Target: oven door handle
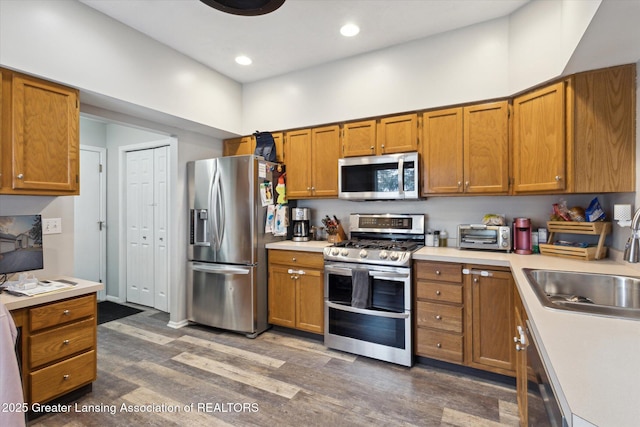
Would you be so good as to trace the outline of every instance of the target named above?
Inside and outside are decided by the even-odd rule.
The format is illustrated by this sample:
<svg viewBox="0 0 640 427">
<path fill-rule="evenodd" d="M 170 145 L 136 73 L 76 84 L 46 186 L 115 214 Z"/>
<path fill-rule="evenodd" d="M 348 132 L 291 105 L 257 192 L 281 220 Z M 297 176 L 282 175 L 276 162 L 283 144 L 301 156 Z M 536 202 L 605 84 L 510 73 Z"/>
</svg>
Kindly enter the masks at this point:
<svg viewBox="0 0 640 427">
<path fill-rule="evenodd" d="M 405 279 L 409 278 L 409 274 L 407 273 L 382 272 L 378 271 L 371 271 L 370 274 L 371 277 L 376 278 L 385 279 L 383 278 L 400 279 Z"/>
<path fill-rule="evenodd" d="M 326 300 L 327 307 L 332 308 L 343 311 L 367 315 L 372 315 L 380 317 L 392 318 L 399 319 L 406 319 L 410 317 L 410 313 L 400 313 L 384 312 L 365 309 L 357 308 L 345 305 L 339 304 L 334 303 Z"/>
<path fill-rule="evenodd" d="M 352 270 L 348 268 L 337 267 L 329 266 L 325 265 L 325 271 L 326 273 L 330 273 L 347 276 L 351 276 L 352 274 Z"/>
</svg>

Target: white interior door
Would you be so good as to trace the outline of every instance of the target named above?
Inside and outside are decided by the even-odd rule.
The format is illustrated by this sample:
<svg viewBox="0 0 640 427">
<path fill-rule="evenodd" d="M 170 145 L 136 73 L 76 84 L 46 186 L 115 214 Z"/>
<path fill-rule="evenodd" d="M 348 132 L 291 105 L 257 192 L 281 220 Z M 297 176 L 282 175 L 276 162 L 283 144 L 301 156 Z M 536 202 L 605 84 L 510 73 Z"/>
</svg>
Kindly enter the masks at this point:
<svg viewBox="0 0 640 427">
<path fill-rule="evenodd" d="M 80 184 L 81 192 L 74 200 L 74 276 L 80 278 L 106 284 L 106 181 L 105 175 L 106 169 L 106 149 L 97 147 L 81 146 L 80 153 Z M 106 290 L 98 291 L 98 300 L 106 300 Z"/>
<path fill-rule="evenodd" d="M 168 205 L 167 201 L 168 191 L 168 147 L 126 152 L 126 203 L 127 255 L 126 259 L 127 301 L 156 308 L 163 311 L 168 311 L 168 274 L 169 268 L 168 245 Z"/>
</svg>

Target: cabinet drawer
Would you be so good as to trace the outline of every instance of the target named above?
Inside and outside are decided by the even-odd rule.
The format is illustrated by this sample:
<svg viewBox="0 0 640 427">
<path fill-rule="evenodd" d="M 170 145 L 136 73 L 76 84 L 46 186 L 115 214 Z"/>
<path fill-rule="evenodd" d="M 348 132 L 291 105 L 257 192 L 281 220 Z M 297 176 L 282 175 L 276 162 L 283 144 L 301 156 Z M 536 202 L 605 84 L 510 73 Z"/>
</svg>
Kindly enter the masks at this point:
<svg viewBox="0 0 640 427">
<path fill-rule="evenodd" d="M 463 363 L 463 336 L 450 333 L 437 331 L 426 329 L 417 328 L 416 345 L 416 352 L 418 355 L 458 363 Z"/>
<path fill-rule="evenodd" d="M 36 367 L 55 360 L 63 358 L 75 353 L 90 349 L 95 345 L 96 336 L 95 327 L 95 317 L 89 319 L 57 328 L 38 334 L 34 334 L 29 337 L 30 345 L 30 364 L 32 369 Z"/>
<path fill-rule="evenodd" d="M 421 261 L 416 263 L 415 264 L 415 275 L 417 279 L 422 279 L 442 281 L 458 283 L 462 283 L 462 265 L 454 263 L 438 263 Z"/>
<path fill-rule="evenodd" d="M 30 325 L 31 332 L 41 329 L 71 322 L 77 320 L 95 315 L 96 305 L 95 298 L 95 294 L 66 300 L 56 303 L 48 304 L 43 306 L 30 309 L 29 315 Z"/>
<path fill-rule="evenodd" d="M 462 307 L 419 301 L 417 303 L 417 326 L 433 328 L 458 333 L 462 333 L 463 329 L 463 322 Z"/>
<path fill-rule="evenodd" d="M 269 255 L 269 263 L 276 264 L 284 264 L 290 266 L 299 266 L 317 268 L 322 270 L 324 267 L 324 262 L 323 255 L 319 253 L 299 252 L 295 251 L 275 250 L 269 250 L 268 257 Z"/>
<path fill-rule="evenodd" d="M 94 349 L 90 351 L 45 368 L 30 373 L 31 391 L 30 402 L 44 402 L 51 399 L 66 393 L 74 389 L 89 383 L 96 379 L 96 353 Z"/>
<path fill-rule="evenodd" d="M 418 281 L 416 288 L 416 297 L 420 299 L 424 299 L 461 304 L 463 301 L 463 290 L 462 285 L 436 282 Z"/>
</svg>

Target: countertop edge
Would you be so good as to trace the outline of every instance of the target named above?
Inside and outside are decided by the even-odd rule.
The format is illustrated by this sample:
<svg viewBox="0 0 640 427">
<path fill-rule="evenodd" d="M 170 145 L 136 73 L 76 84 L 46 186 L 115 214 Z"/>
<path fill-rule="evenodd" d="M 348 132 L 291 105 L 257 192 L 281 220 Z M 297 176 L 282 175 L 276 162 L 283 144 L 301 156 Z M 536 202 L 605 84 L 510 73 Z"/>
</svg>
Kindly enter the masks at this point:
<svg viewBox="0 0 640 427">
<path fill-rule="evenodd" d="M 57 276 L 50 280 L 63 279 L 70 280 L 78 283 L 72 288 L 62 290 L 30 297 L 24 296 L 16 296 L 5 293 L 0 293 L 0 303 L 3 303 L 9 311 L 32 307 L 37 305 L 49 303 L 65 299 L 94 293 L 104 289 L 104 284 L 66 276 Z"/>
</svg>

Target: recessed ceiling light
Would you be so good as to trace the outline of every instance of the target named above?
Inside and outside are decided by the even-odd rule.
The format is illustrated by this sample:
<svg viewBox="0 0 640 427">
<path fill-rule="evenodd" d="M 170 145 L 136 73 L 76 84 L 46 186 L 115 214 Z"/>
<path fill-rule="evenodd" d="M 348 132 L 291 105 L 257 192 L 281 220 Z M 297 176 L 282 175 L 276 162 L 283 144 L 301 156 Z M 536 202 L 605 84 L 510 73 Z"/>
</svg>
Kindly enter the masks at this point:
<svg viewBox="0 0 640 427">
<path fill-rule="evenodd" d="M 240 64 L 241 65 L 251 65 L 252 63 L 252 59 L 244 55 L 240 55 L 235 58 L 236 63 Z"/>
<path fill-rule="evenodd" d="M 348 23 L 341 27 L 340 32 L 343 36 L 347 37 L 351 37 L 356 35 L 359 33 L 360 29 L 357 25 L 350 23 Z"/>
</svg>

